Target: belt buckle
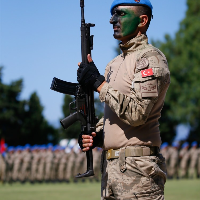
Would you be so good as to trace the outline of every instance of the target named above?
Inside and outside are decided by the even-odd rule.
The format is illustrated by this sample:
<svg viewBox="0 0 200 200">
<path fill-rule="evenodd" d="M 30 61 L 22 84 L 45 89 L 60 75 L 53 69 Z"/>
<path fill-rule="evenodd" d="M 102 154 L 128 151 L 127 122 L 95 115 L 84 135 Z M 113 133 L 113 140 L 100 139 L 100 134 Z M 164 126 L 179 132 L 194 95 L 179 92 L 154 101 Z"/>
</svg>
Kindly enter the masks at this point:
<svg viewBox="0 0 200 200">
<path fill-rule="evenodd" d="M 108 160 L 111 159 L 112 153 L 112 149 L 108 149 L 110 150 L 107 150 L 107 158 Z"/>
</svg>

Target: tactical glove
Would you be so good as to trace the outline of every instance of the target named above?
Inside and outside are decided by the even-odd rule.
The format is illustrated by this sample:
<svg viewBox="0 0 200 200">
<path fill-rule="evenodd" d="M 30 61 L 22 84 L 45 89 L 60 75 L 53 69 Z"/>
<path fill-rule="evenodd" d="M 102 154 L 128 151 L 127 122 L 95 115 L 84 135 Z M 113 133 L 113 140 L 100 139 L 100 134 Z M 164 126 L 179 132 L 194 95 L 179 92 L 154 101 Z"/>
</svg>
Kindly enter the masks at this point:
<svg viewBox="0 0 200 200">
<path fill-rule="evenodd" d="M 103 136 L 104 138 L 103 134 L 103 130 L 102 130 L 98 132 L 96 132 L 96 137 L 93 137 L 93 146 L 89 148 L 91 149 L 94 149 L 96 147 L 102 147 L 103 145 Z M 83 145 L 82 139 L 83 141 L 82 135 L 86 134 L 83 132 L 82 131 L 79 135 L 78 140 L 79 145 L 82 150 L 84 148 Z"/>
<path fill-rule="evenodd" d="M 95 62 L 91 62 L 87 64 L 85 63 L 81 63 L 77 71 L 77 80 L 81 86 L 82 85 L 84 88 L 88 88 L 89 87 L 96 91 L 97 91 L 97 88 L 105 81 L 105 77 L 101 75 L 100 74 L 94 63 Z"/>
</svg>

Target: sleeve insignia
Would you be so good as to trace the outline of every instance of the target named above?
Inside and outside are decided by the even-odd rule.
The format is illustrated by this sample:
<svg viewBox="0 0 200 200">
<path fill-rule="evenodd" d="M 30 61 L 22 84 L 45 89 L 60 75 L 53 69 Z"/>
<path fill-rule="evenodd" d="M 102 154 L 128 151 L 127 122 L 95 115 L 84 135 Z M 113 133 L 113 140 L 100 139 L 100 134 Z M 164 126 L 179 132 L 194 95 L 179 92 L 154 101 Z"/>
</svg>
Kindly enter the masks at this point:
<svg viewBox="0 0 200 200">
<path fill-rule="evenodd" d="M 142 98 L 143 97 L 156 97 L 158 96 L 158 92 L 157 81 L 155 78 L 154 80 L 150 80 L 145 82 L 140 83 L 141 91 Z"/>
</svg>

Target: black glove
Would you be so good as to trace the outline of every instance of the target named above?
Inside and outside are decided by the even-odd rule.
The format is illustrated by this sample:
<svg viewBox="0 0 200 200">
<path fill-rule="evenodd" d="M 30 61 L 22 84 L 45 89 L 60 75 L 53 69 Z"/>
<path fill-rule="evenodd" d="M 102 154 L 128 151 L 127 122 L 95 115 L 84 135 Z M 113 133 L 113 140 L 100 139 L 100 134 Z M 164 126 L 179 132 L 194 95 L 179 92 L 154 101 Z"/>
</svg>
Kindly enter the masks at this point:
<svg viewBox="0 0 200 200">
<path fill-rule="evenodd" d="M 96 137 L 93 137 L 93 146 L 89 148 L 91 149 L 94 149 L 96 147 L 102 147 L 103 145 L 103 138 L 104 138 L 103 134 L 103 130 L 100 130 L 102 131 L 96 133 Z M 82 132 L 79 134 L 78 141 L 79 145 L 82 150 L 84 148 L 83 145 L 82 139 L 83 141 L 82 135 L 86 134 Z"/>
<path fill-rule="evenodd" d="M 89 87 L 97 91 L 97 88 L 105 81 L 105 77 L 101 75 L 100 74 L 94 63 L 95 62 L 90 62 L 89 64 L 81 63 L 77 71 L 77 80 L 79 83 L 81 85 L 86 88 Z"/>
</svg>

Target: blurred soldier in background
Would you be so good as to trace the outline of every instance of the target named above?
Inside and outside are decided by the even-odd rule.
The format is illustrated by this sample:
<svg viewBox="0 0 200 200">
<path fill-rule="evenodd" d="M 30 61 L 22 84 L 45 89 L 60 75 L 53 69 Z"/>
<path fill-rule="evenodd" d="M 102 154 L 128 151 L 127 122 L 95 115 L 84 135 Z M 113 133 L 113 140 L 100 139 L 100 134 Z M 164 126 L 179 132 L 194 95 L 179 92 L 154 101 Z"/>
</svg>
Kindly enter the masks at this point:
<svg viewBox="0 0 200 200">
<path fill-rule="evenodd" d="M 195 140 L 193 143 L 192 141 L 191 148 L 189 151 L 190 157 L 189 172 L 189 177 L 192 178 L 196 177 L 197 176 L 196 172 L 197 174 L 197 165 L 198 155 L 199 153 L 197 147 L 198 144 Z"/>
<path fill-rule="evenodd" d="M 45 174 L 44 178 L 45 182 L 49 182 L 51 180 L 52 166 L 53 160 L 53 156 L 54 156 L 52 151 L 53 147 L 53 146 L 50 142 L 47 146 L 47 149 L 45 159 Z"/>
<path fill-rule="evenodd" d="M 68 152 L 69 150 L 69 156 L 66 170 L 65 174 L 65 178 L 66 182 L 70 182 L 70 181 L 72 177 L 73 175 L 74 177 L 74 168 L 76 160 L 76 153 L 74 151 L 73 147 L 69 147 Z"/>
<path fill-rule="evenodd" d="M 168 174 L 168 178 L 170 179 L 174 178 L 178 178 L 178 160 L 179 156 L 178 153 L 179 143 L 177 142 L 173 142 L 172 145 L 169 150 L 169 161 Z"/>
<path fill-rule="evenodd" d="M 167 169 L 168 169 L 169 163 L 169 155 L 170 157 L 169 148 L 169 144 L 166 142 L 165 142 L 161 145 L 160 149 L 160 153 L 162 154 L 165 159 Z"/>
<path fill-rule="evenodd" d="M 38 145 L 34 145 L 31 150 L 32 152 L 32 159 L 31 170 L 31 174 L 30 179 L 31 183 L 33 183 L 38 179 L 36 179 L 37 177 L 38 167 L 40 156 L 39 152 Z"/>
<path fill-rule="evenodd" d="M 6 180 L 6 161 L 5 156 L 6 158 L 6 152 L 2 152 L 2 154 L 0 151 L 0 180 L 4 183 Z"/>
<path fill-rule="evenodd" d="M 58 170 L 58 181 L 60 182 L 64 182 L 65 180 L 65 173 L 66 169 L 69 156 L 68 155 L 65 151 L 65 147 L 60 147 L 61 158 L 59 163 Z"/>
<path fill-rule="evenodd" d="M 62 154 L 61 154 L 58 146 L 54 146 L 53 150 L 54 156 L 52 166 L 51 180 L 55 181 L 54 182 L 58 181 L 58 168 L 61 157 Z"/>
<path fill-rule="evenodd" d="M 13 169 L 13 173 L 12 178 L 14 182 L 19 181 L 20 179 L 21 171 L 22 161 L 23 157 L 22 152 L 23 149 L 22 146 L 17 146 L 15 150 L 14 157 Z"/>
<path fill-rule="evenodd" d="M 183 143 L 182 147 L 179 153 L 179 161 L 180 159 L 179 164 L 180 174 L 180 178 L 186 178 L 188 174 L 187 175 L 188 169 L 188 167 L 190 155 L 188 150 L 189 148 L 189 144 L 190 143 L 186 142 L 184 143 Z"/>
<path fill-rule="evenodd" d="M 22 166 L 20 179 L 22 183 L 26 182 L 30 177 L 31 169 L 32 153 L 31 155 L 30 148 L 31 148 L 29 144 L 26 144 L 24 147 L 24 149 L 22 153 L 23 161 Z"/>
<path fill-rule="evenodd" d="M 45 145 L 41 145 L 39 148 L 39 157 L 40 155 L 38 166 L 38 170 L 37 175 L 36 177 L 37 181 L 41 183 L 44 179 L 44 175 L 45 163 L 46 151 L 46 147 Z"/>
<path fill-rule="evenodd" d="M 10 146 L 11 147 L 8 147 L 6 158 L 6 160 L 7 166 L 6 164 L 7 170 L 6 169 L 7 173 L 6 176 L 7 182 L 12 183 L 12 175 L 13 171 L 14 159 L 14 154 L 15 150 L 14 147 Z"/>
<path fill-rule="evenodd" d="M 102 151 L 101 149 L 96 147 L 96 148 L 93 149 L 93 163 L 94 175 L 93 179 L 95 179 L 95 181 L 99 182 L 101 171 L 100 167 L 101 165 L 101 155 Z"/>
<path fill-rule="evenodd" d="M 200 178 L 200 144 L 198 150 L 198 154 L 197 167 L 197 177 Z"/>
</svg>

